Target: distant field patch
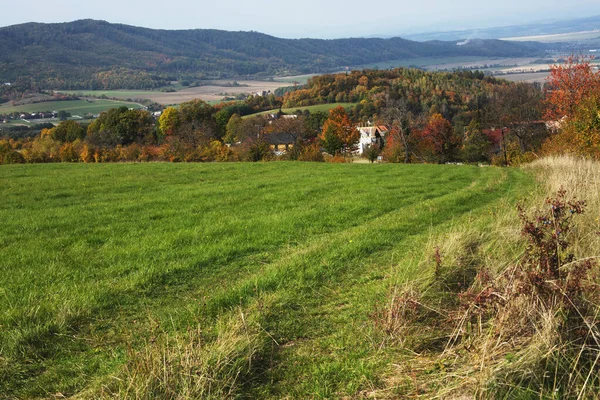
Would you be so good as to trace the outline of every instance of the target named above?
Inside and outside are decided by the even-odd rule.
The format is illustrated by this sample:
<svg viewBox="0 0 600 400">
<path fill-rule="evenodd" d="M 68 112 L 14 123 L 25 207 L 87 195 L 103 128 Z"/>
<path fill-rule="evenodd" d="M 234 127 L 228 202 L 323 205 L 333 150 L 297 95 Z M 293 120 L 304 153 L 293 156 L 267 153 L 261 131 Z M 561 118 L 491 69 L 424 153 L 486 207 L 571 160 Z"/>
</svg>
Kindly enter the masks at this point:
<svg viewBox="0 0 600 400">
<path fill-rule="evenodd" d="M 531 36 L 512 37 L 508 38 L 503 38 L 500 40 L 515 41 L 532 41 L 549 43 L 558 42 L 567 42 L 584 40 L 599 39 L 600 37 L 600 30 L 595 30 L 593 31 L 588 31 L 554 34 Z"/>
<path fill-rule="evenodd" d="M 515 82 L 540 83 L 545 83 L 549 75 L 549 72 L 535 72 L 533 73 L 525 73 L 502 75 L 496 76 L 496 78 L 505 79 L 509 81 Z"/>
<path fill-rule="evenodd" d="M 214 81 L 213 84 L 187 88 L 171 92 L 165 92 L 157 90 L 118 90 L 62 91 L 66 93 L 79 94 L 83 96 L 98 97 L 103 96 L 125 100 L 130 99 L 147 99 L 163 105 L 174 105 L 179 104 L 197 99 L 213 103 L 218 103 L 222 102 L 224 97 L 229 96 L 233 97 L 238 94 L 243 93 L 249 94 L 267 92 L 274 92 L 278 87 L 289 86 L 289 84 L 275 81 L 236 81 L 240 86 L 232 86 L 232 80 L 223 80 L 221 81 Z"/>
<path fill-rule="evenodd" d="M 281 109 L 284 113 L 288 114 L 292 114 L 298 110 L 303 111 L 307 110 L 312 113 L 320 111 L 325 112 L 330 110 L 339 106 L 346 108 L 351 107 L 356 105 L 358 103 L 332 103 L 330 104 L 324 104 L 309 106 L 301 107 L 285 108 Z M 247 116 L 246 117 L 276 113 L 280 110 L 278 109 L 271 110 L 265 111 Z"/>
<path fill-rule="evenodd" d="M 7 104 L 0 106 L 0 114 L 7 114 L 15 112 L 24 112 L 31 113 L 45 111 L 65 111 L 74 115 L 78 115 L 82 116 L 88 113 L 97 114 L 112 108 L 117 108 L 123 106 L 138 109 L 143 107 L 139 104 L 130 102 L 126 102 L 114 100 L 94 99 L 89 101 L 83 100 L 56 101 L 36 103 L 18 106 L 9 106 Z"/>
<path fill-rule="evenodd" d="M 78 90 L 74 91 L 71 90 L 67 91 L 59 91 L 60 93 L 76 95 L 82 97 L 98 97 L 105 96 L 110 98 L 129 99 L 135 99 L 133 98 L 144 99 L 149 95 L 155 93 L 164 93 L 159 91 L 143 90 Z"/>
<path fill-rule="evenodd" d="M 484 59 L 482 57 L 470 56 L 465 57 L 426 57 L 386 61 L 360 65 L 351 67 L 352 70 L 363 69 L 387 69 L 412 66 L 423 67 L 452 63 L 467 63 Z"/>
<path fill-rule="evenodd" d="M 308 80 L 313 77 L 316 76 L 321 75 L 323 74 L 307 74 L 303 75 L 291 76 L 281 77 L 277 77 L 273 79 L 278 82 L 282 82 L 288 84 L 287 86 L 291 86 L 295 83 L 299 85 L 303 85 L 307 84 Z M 344 71 L 339 71 L 342 72 Z"/>
</svg>

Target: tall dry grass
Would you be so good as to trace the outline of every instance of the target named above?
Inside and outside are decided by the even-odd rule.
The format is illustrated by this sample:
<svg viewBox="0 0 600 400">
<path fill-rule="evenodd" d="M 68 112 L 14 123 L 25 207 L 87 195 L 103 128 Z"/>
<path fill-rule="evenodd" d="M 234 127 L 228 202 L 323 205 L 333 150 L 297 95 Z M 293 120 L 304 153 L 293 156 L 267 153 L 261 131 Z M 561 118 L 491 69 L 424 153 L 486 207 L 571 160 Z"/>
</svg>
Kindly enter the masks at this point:
<svg viewBox="0 0 600 400">
<path fill-rule="evenodd" d="M 186 333 L 169 335 L 165 332 L 143 345 L 129 349 L 127 362 L 111 383 L 92 393 L 81 396 L 85 398 L 123 399 L 163 399 L 172 400 L 195 399 L 226 399 L 236 397 L 254 367 L 254 360 L 263 347 L 267 338 L 265 333 L 261 330 L 256 320 L 250 318 L 240 309 L 228 317 L 220 319 L 216 326 L 216 338 L 203 332 L 200 326 L 189 329 Z"/>
<path fill-rule="evenodd" d="M 564 188 L 569 196 L 586 201 L 586 215 L 573 221 L 574 232 L 572 245 L 572 249 L 577 258 L 600 256 L 600 213 L 600 162 L 572 156 L 553 156 L 538 160 L 523 167 L 536 174 L 543 188 L 543 192 L 538 197 L 538 202 Z"/>
<path fill-rule="evenodd" d="M 600 255 L 600 162 L 567 156 L 543 158 L 524 167 L 538 178 L 538 189 L 524 195 L 523 212 L 527 219 L 520 221 L 513 205 L 506 204 L 499 210 L 492 211 L 484 226 L 468 223 L 459 225 L 444 238 L 432 238 L 426 250 L 430 257 L 424 262 L 432 273 L 421 281 L 391 292 L 387 308 L 376 313 L 378 325 L 401 340 L 397 345 L 409 347 L 413 356 L 397 364 L 385 390 L 372 393 L 377 398 L 410 396 L 414 398 L 485 398 L 600 399 L 600 273 L 596 260 Z M 566 199 L 585 200 L 585 214 L 568 216 L 568 252 L 573 254 L 573 260 L 560 265 L 560 272 L 554 275 L 543 272 L 536 264 L 541 249 L 527 245 L 526 221 L 543 225 L 541 210 L 551 217 L 553 208 L 547 199 L 556 199 L 560 190 L 566 190 Z M 529 234 L 539 232 L 529 226 Z"/>
</svg>

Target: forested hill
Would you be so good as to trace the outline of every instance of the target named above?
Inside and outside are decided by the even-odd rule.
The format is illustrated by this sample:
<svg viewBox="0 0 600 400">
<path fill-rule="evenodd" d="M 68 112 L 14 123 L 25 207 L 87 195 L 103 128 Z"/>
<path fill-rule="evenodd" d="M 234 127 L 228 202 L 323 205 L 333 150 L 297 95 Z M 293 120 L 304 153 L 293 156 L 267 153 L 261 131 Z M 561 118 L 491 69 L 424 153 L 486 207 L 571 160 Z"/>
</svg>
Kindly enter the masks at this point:
<svg viewBox="0 0 600 400">
<path fill-rule="evenodd" d="M 51 24 L 30 23 L 0 28 L 0 81 L 14 82 L 23 77 L 31 78 L 35 84 L 48 89 L 131 88 L 146 88 L 158 86 L 169 80 L 182 79 L 261 77 L 277 75 L 327 72 L 362 64 L 419 57 L 468 55 L 508 57 L 542 55 L 545 46 L 538 43 L 518 43 L 494 40 L 473 40 L 461 47 L 455 42 L 432 41 L 420 43 L 399 38 L 383 39 L 362 39 L 356 38 L 331 40 L 309 39 L 282 39 L 255 32 L 234 32 L 214 30 L 155 30 L 93 20 L 80 20 L 75 22 Z"/>
</svg>

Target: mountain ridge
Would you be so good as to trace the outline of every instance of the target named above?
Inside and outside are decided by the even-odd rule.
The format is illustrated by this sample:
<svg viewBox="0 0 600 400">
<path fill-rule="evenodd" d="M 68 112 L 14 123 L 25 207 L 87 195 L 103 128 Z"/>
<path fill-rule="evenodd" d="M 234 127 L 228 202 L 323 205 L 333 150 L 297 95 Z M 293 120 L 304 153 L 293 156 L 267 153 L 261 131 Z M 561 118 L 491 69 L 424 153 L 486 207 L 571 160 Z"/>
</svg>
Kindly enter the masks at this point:
<svg viewBox="0 0 600 400">
<path fill-rule="evenodd" d="M 542 55 L 548 46 L 533 42 L 512 42 L 496 40 L 474 40 L 463 46 L 457 46 L 455 42 L 432 41 L 417 42 L 397 37 L 385 39 L 372 38 L 322 39 L 284 39 L 258 32 L 230 31 L 206 29 L 169 30 L 144 28 L 89 19 L 63 23 L 27 23 L 0 28 L 0 81 L 9 82 L 28 77 L 48 89 L 86 88 L 147 88 L 159 86 L 170 80 L 192 80 L 228 78 L 263 78 L 271 76 L 329 72 L 367 63 L 422 57 L 471 56 L 504 57 Z"/>
</svg>

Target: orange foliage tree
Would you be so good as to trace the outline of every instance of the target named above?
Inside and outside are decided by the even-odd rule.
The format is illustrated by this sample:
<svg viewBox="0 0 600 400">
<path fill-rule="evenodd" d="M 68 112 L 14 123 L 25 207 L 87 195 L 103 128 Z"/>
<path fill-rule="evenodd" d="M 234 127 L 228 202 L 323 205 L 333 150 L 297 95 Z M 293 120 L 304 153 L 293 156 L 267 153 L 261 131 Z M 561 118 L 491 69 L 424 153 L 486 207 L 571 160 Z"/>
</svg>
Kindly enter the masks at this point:
<svg viewBox="0 0 600 400">
<path fill-rule="evenodd" d="M 600 97 L 600 73 L 594 72 L 590 63 L 590 59 L 582 56 L 569 56 L 563 65 L 553 65 L 548 80 L 548 88 L 546 100 L 546 117 L 553 120 L 558 120 L 564 117 L 571 118 L 584 99 L 593 96 L 597 98 Z"/>
<path fill-rule="evenodd" d="M 546 117 L 556 120 L 560 120 L 560 133 L 552 137 L 544 144 L 543 149 L 545 153 L 573 153 L 596 157 L 600 157 L 600 73 L 593 70 L 588 58 L 571 56 L 563 65 L 553 67 L 548 81 L 549 88 L 546 100 Z"/>
<path fill-rule="evenodd" d="M 427 124 L 422 132 L 422 149 L 430 153 L 437 162 L 442 163 L 452 161 L 456 155 L 460 147 L 462 140 L 460 136 L 455 135 L 452 124 L 439 113 L 431 116 Z"/>
<path fill-rule="evenodd" d="M 350 118 L 342 105 L 330 110 L 329 118 L 324 123 L 320 137 L 323 146 L 328 153 L 334 155 L 338 153 L 347 151 L 359 141 L 359 132 L 355 124 L 351 122 Z"/>
</svg>

